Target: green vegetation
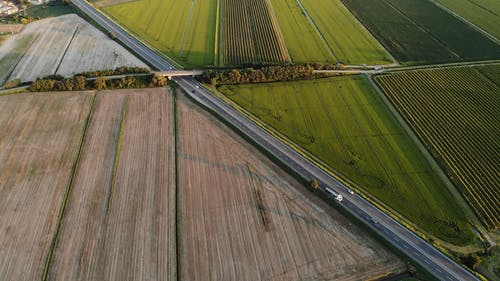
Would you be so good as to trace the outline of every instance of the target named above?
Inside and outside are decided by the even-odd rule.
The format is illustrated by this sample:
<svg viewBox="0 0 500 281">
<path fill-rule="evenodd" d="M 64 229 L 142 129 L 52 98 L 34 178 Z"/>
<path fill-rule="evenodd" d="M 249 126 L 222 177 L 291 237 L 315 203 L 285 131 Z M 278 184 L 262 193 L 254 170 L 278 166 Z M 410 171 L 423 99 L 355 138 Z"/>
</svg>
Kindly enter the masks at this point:
<svg viewBox="0 0 500 281">
<path fill-rule="evenodd" d="M 107 76 L 119 75 L 128 74 L 143 74 L 150 73 L 150 69 L 143 67 L 137 67 L 121 66 L 123 67 L 118 67 L 114 69 L 99 70 L 93 71 L 88 71 L 76 74 L 73 76 L 83 76 L 88 78 L 92 77 Z"/>
<path fill-rule="evenodd" d="M 84 76 L 76 75 L 70 78 L 65 78 L 58 75 L 52 75 L 33 81 L 29 89 L 32 92 L 68 91 L 98 90 L 111 89 L 145 88 L 159 87 L 163 87 L 167 85 L 167 79 L 163 76 L 156 74 L 151 74 L 147 75 L 141 74 L 143 75 L 129 76 L 125 76 L 116 78 L 102 77 L 98 77 L 94 79 L 88 79 Z"/>
<path fill-rule="evenodd" d="M 62 3 L 50 3 L 52 4 L 34 5 L 29 7 L 22 12 L 12 15 L 8 16 L 2 20 L 3 22 L 14 23 L 21 23 L 25 24 L 33 21 L 45 18 L 61 16 L 66 14 L 75 13 L 75 10 L 69 5 Z"/>
<path fill-rule="evenodd" d="M 310 23 L 295 0 L 271 0 L 273 7 L 290 55 L 293 62 L 297 63 L 320 62 L 335 63 L 336 61 L 333 55 L 326 44 Z"/>
<path fill-rule="evenodd" d="M 435 0 L 466 19 L 472 23 L 480 27 L 499 39 L 500 39 L 500 1 L 496 0 Z"/>
<path fill-rule="evenodd" d="M 141 0 L 139 1 L 106 7 L 103 10 L 131 31 L 159 50 L 178 62 L 187 67 L 204 66 L 212 65 L 214 62 L 216 0 L 196 1 L 154 0 Z"/>
<path fill-rule="evenodd" d="M 442 62 L 500 58 L 500 46 L 470 26 L 428 1 L 402 0 L 382 0 L 378 1 L 366 0 L 342 0 L 354 14 L 380 41 L 392 54 L 398 61 L 409 63 Z"/>
<path fill-rule="evenodd" d="M 314 73 L 314 69 L 335 69 L 332 65 L 315 64 L 311 65 L 308 64 L 304 65 L 272 66 L 263 67 L 255 69 L 254 68 L 225 70 L 220 71 L 214 70 L 208 70 L 201 77 L 202 82 L 214 85 L 242 84 L 255 83 L 260 83 L 282 81 L 290 81 L 312 79 L 316 78 L 327 77 L 327 74 L 320 74 Z"/>
<path fill-rule="evenodd" d="M 481 264 L 477 268 L 479 272 L 489 278 L 489 280 L 499 280 L 500 278 L 500 246 L 496 245 L 498 246 L 496 246 L 492 248 L 483 256 Z"/>
<path fill-rule="evenodd" d="M 499 65 L 486 65 L 476 69 L 478 69 L 484 76 L 485 76 L 498 86 L 500 87 L 500 76 Z"/>
<path fill-rule="evenodd" d="M 498 126 L 500 122 L 500 94 L 499 80 L 500 65 L 474 68 L 468 67 L 432 69 L 393 73 L 376 77 L 376 81 L 384 91 L 391 101 L 406 118 L 455 182 L 470 204 L 480 216 L 485 224 L 492 229 L 500 227 L 500 188 L 500 180 L 498 176 L 500 159 L 500 131 Z M 496 73 L 496 77 L 484 77 L 483 73 Z"/>
<path fill-rule="evenodd" d="M 279 27 L 277 23 L 270 5 L 268 5 L 267 0 L 221 0 L 221 49 L 222 51 L 221 64 L 225 66 L 254 65 L 263 65 L 284 64 L 290 62 L 285 44 L 279 31 Z"/>
<path fill-rule="evenodd" d="M 458 244 L 467 244 L 474 238 L 466 217 L 445 185 L 431 168 L 412 140 L 406 135 L 395 118 L 390 113 L 381 99 L 364 78 L 359 76 L 353 76 L 293 82 L 229 86 L 219 87 L 221 92 L 278 131 L 332 167 L 346 178 L 352 180 L 365 190 L 426 231 L 445 241 Z"/>
<path fill-rule="evenodd" d="M 388 53 L 380 44 L 357 20 L 343 4 L 338 0 L 325 0 L 321 1 L 313 0 L 301 0 L 308 13 L 312 18 L 336 56 L 338 60 L 345 64 L 389 64 L 394 62 Z"/>
</svg>

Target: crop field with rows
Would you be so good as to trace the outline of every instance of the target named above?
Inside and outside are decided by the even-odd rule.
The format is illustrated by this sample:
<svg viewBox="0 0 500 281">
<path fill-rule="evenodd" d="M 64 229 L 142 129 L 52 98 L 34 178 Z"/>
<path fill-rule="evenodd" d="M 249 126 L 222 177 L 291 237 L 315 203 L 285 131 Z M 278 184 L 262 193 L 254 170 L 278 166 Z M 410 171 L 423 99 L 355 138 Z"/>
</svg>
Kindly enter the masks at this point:
<svg viewBox="0 0 500 281">
<path fill-rule="evenodd" d="M 358 185 L 368 193 L 380 200 L 426 231 L 448 242 L 459 244 L 466 244 L 472 240 L 472 234 L 466 217 L 445 185 L 430 166 L 412 140 L 408 137 L 377 94 L 363 78 L 358 76 L 283 83 L 270 83 L 254 85 L 223 86 L 219 89 L 228 97 L 303 148 Z"/>
<path fill-rule="evenodd" d="M 455 12 L 469 21 L 485 30 L 500 40 L 500 1 L 496 0 L 437 0 L 437 2 L 441 3 L 454 12 Z"/>
<path fill-rule="evenodd" d="M 276 17 L 279 23 L 291 58 L 294 63 L 320 62 L 335 63 L 336 61 L 335 57 L 329 49 L 328 46 L 310 23 L 309 21 L 298 4 L 296 0 L 271 0 L 276 14 Z"/>
<path fill-rule="evenodd" d="M 274 12 L 271 3 L 267 0 L 221 0 L 221 53 L 220 64 L 226 66 L 251 65 L 257 64 L 260 65 L 284 64 L 290 61 L 283 37 L 282 37 L 278 23 L 275 18 Z"/>
<path fill-rule="evenodd" d="M 313 0 L 300 0 L 313 21 L 311 24 L 316 25 L 338 60 L 344 64 L 367 64 L 371 65 L 382 64 L 390 64 L 394 62 L 388 53 L 382 46 L 364 27 L 339 0 L 325 0 L 321 1 Z"/>
<path fill-rule="evenodd" d="M 171 0 L 140 0 L 134 2 L 110 6 L 102 8 L 105 12 L 138 36 L 157 49 L 186 67 L 199 66 L 206 66 L 214 64 L 214 57 L 216 14 L 216 0 L 198 1 L 193 1 L 185 0 L 181 1 Z"/>
<path fill-rule="evenodd" d="M 486 59 L 500 58 L 500 46 L 496 43 L 457 18 L 427 0 L 418 1 L 412 0 L 382 0 L 378 1 L 366 0 L 341 0 L 353 13 L 391 53 L 398 61 L 409 64 L 415 64 Z"/>
<path fill-rule="evenodd" d="M 499 176 L 500 150 L 500 130 L 498 126 L 500 122 L 500 80 L 498 76 L 500 72 L 500 65 L 473 68 L 467 67 L 423 70 L 393 73 L 376 77 L 376 81 L 402 114 L 414 128 L 422 140 L 427 144 L 434 155 L 444 166 L 447 172 L 488 227 L 497 229 L 500 225 L 500 180 Z M 487 76 L 494 71 L 496 76 L 484 77 L 483 70 Z"/>
</svg>

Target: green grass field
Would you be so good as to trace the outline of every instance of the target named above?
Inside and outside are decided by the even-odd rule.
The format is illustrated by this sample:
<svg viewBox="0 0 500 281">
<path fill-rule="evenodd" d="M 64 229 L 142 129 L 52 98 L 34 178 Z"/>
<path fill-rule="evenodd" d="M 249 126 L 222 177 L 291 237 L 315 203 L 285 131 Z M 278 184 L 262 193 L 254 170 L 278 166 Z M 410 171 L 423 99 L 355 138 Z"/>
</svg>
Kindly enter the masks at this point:
<svg viewBox="0 0 500 281">
<path fill-rule="evenodd" d="M 339 0 L 325 0 L 321 1 L 313 0 L 301 0 L 308 13 L 312 18 L 339 60 L 345 64 L 367 64 L 371 65 L 378 64 L 390 64 L 394 62 L 391 58 L 389 54 L 382 46 L 362 25 Z"/>
<path fill-rule="evenodd" d="M 496 0 L 435 0 L 437 1 L 471 22 L 472 23 L 480 27 L 500 40 L 500 1 Z"/>
<path fill-rule="evenodd" d="M 295 0 L 271 0 L 274 10 L 277 19 L 288 49 L 290 55 L 294 63 L 321 62 L 335 63 L 336 61 L 334 57 L 329 50 L 326 44 L 315 30 L 306 17 Z"/>
<path fill-rule="evenodd" d="M 183 0 L 179 1 L 169 0 L 143 0 L 134 2 L 111 6 L 103 8 L 104 11 L 128 29 L 141 37 L 147 42 L 179 63 L 188 68 L 193 67 L 214 65 L 214 56 L 216 12 L 216 0 L 199 1 Z"/>
<path fill-rule="evenodd" d="M 302 147 L 310 152 L 370 193 L 428 232 L 443 240 L 458 244 L 465 244 L 473 240 L 473 235 L 467 224 L 467 219 L 444 184 L 430 167 L 417 148 L 385 106 L 382 100 L 363 77 L 357 76 L 295 82 L 229 86 L 220 87 L 221 92 Z"/>
</svg>

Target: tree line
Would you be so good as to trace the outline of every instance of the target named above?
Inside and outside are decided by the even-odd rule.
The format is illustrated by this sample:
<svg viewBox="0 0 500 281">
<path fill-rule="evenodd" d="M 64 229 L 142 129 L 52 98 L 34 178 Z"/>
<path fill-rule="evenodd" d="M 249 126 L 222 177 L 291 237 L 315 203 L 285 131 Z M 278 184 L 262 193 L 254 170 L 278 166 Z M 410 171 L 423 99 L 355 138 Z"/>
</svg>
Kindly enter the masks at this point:
<svg viewBox="0 0 500 281">
<path fill-rule="evenodd" d="M 106 77 L 98 77 L 94 79 L 89 79 L 83 76 L 79 75 L 69 78 L 62 78 L 59 76 L 50 76 L 35 80 L 30 87 L 29 90 L 33 92 L 60 91 L 73 91 L 94 90 L 117 89 L 136 88 L 159 87 L 164 87 L 167 83 L 167 79 L 163 76 L 156 74 L 149 74 L 151 75 L 137 76 L 125 76 L 120 78 L 110 79 Z"/>
<path fill-rule="evenodd" d="M 151 73 L 149 69 L 145 67 L 126 66 L 122 66 L 114 69 L 100 70 L 92 71 L 88 71 L 75 74 L 74 76 L 82 76 L 90 78 L 91 77 L 111 76 L 115 75 L 134 74 L 146 74 Z"/>
<path fill-rule="evenodd" d="M 314 73 L 314 70 L 338 69 L 338 66 L 329 64 L 318 64 L 293 65 L 289 66 L 272 66 L 257 68 L 236 69 L 226 70 L 207 70 L 201 77 L 202 82 L 208 83 L 215 86 L 218 85 L 241 84 L 270 82 L 283 81 L 304 80 L 318 78 L 328 76 L 325 74 L 320 74 Z"/>
</svg>

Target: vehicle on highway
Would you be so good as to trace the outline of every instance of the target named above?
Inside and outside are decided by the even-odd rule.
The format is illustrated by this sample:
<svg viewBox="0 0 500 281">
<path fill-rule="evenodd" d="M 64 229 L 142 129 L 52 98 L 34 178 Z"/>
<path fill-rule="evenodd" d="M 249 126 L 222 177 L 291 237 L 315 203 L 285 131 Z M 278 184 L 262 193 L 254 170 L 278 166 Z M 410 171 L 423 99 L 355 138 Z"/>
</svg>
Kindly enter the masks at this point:
<svg viewBox="0 0 500 281">
<path fill-rule="evenodd" d="M 339 193 L 336 192 L 332 189 L 328 187 L 326 187 L 325 190 L 328 194 L 328 197 L 333 198 L 339 202 L 342 202 L 343 198 L 343 196 Z"/>
</svg>

